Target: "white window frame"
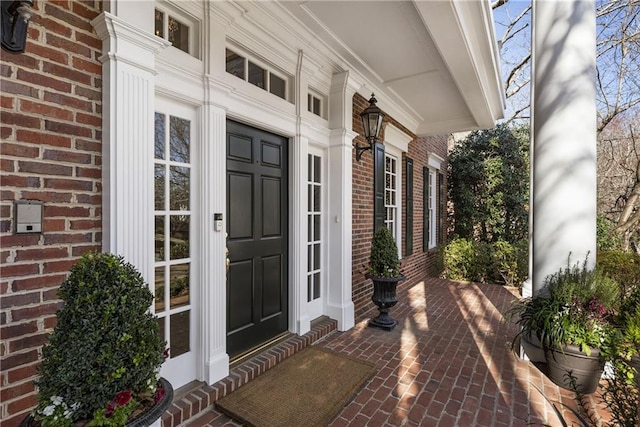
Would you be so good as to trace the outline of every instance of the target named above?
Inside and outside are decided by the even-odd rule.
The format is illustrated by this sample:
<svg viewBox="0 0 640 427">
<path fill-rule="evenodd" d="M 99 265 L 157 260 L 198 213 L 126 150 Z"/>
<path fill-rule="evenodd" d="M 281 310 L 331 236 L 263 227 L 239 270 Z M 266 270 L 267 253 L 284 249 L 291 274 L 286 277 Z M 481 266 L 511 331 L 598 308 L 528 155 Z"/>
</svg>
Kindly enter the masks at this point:
<svg viewBox="0 0 640 427">
<path fill-rule="evenodd" d="M 329 181 L 327 165 L 327 152 L 319 147 L 309 146 L 307 157 L 307 163 L 309 156 L 315 156 L 320 158 L 320 194 L 321 198 L 320 209 L 320 233 L 319 240 L 313 240 L 314 243 L 320 242 L 320 268 L 309 270 L 307 259 L 305 278 L 303 286 L 305 291 L 304 300 L 307 305 L 306 310 L 311 319 L 317 318 L 318 316 L 322 315 L 327 297 L 328 290 L 327 283 L 329 272 L 327 268 L 328 248 L 329 244 L 328 233 L 328 217 L 327 213 L 328 199 L 328 187 Z M 320 271 L 320 293 L 319 298 L 309 301 L 307 292 L 308 286 L 308 275 Z M 310 243 L 308 236 L 309 230 L 307 230 L 304 237 L 307 247 Z M 307 187 L 310 183 L 308 177 L 308 172 L 307 167 L 304 167 L 307 179 Z M 307 200 L 307 205 L 305 209 L 308 218 L 309 213 Z"/>
<path fill-rule="evenodd" d="M 437 176 L 441 169 L 441 165 L 444 159 L 433 152 L 428 153 L 429 187 L 429 198 L 428 202 L 429 216 L 429 236 L 428 249 L 434 249 L 437 245 L 437 227 L 440 222 L 441 218 L 438 217 L 438 203 L 441 203 L 438 199 L 438 193 Z"/>
<path fill-rule="evenodd" d="M 397 162 L 396 175 L 397 173 L 397 184 L 395 205 L 397 206 L 395 226 L 393 230 L 391 230 L 396 242 L 398 249 L 398 256 L 402 258 L 402 220 L 404 216 L 404 212 L 402 208 L 402 179 L 403 169 L 402 154 L 407 152 L 409 143 L 413 139 L 408 135 L 399 129 L 391 124 L 387 124 L 385 128 L 385 138 L 384 142 L 385 148 L 385 176 L 386 174 L 386 156 L 395 158 Z M 385 216 L 386 214 L 386 194 L 385 195 Z M 386 175 L 385 177 L 385 193 L 386 193 Z"/>
<path fill-rule="evenodd" d="M 391 231 L 397 244 L 399 257 L 401 257 L 402 251 L 402 220 L 403 214 L 401 198 L 402 192 L 402 152 L 393 146 L 385 144 L 385 224 Z M 387 205 L 387 171 L 386 169 L 387 159 L 390 159 L 396 163 L 395 181 L 396 187 L 393 191 L 395 192 L 394 196 L 394 200 L 391 205 Z M 395 218 L 392 224 L 387 218 L 387 210 L 391 207 L 395 212 Z"/>
<path fill-rule="evenodd" d="M 169 301 L 169 295 L 165 293 L 165 308 L 163 312 L 157 314 L 160 318 L 164 319 L 178 313 L 190 311 L 190 352 L 166 360 L 161 369 L 161 375 L 172 379 L 172 383 L 183 385 L 197 377 L 196 360 L 201 349 L 200 336 L 200 308 L 198 302 L 200 298 L 200 290 L 198 286 L 198 239 L 196 222 L 198 221 L 198 215 L 194 213 L 199 209 L 199 202 L 197 198 L 197 166 L 198 153 L 199 117 L 195 108 L 164 97 L 155 97 L 155 112 L 163 114 L 168 118 L 173 116 L 189 120 L 191 125 L 190 155 L 188 164 L 172 161 L 168 158 L 166 152 L 164 161 L 156 161 L 154 156 L 153 162 L 173 166 L 180 166 L 189 165 L 190 171 L 190 209 L 183 212 L 190 216 L 190 226 L 189 235 L 190 245 L 189 258 L 174 261 L 170 259 L 166 261 L 154 261 L 154 268 L 165 268 L 165 272 L 169 270 L 171 265 L 188 262 L 190 266 L 189 278 L 190 278 L 189 304 L 171 309 Z M 156 210 L 154 197 L 154 223 L 156 214 L 165 216 L 165 229 L 167 228 L 166 217 L 179 211 Z M 170 328 L 165 322 L 165 338 L 170 336 Z M 165 188 L 165 201 L 169 196 L 169 188 L 168 184 Z M 169 249 L 168 242 L 165 242 L 165 254 Z M 152 289 L 155 296 L 155 282 Z M 152 309 L 155 313 L 155 303 Z M 168 126 L 164 131 L 169 132 Z"/>
<path fill-rule="evenodd" d="M 432 249 L 437 245 L 436 226 L 438 222 L 437 213 L 437 187 L 436 183 L 437 175 L 433 168 L 428 168 L 428 189 L 429 187 L 428 196 L 429 198 L 427 202 L 429 214 L 428 219 L 429 217 L 429 236 L 428 249 Z"/>
<path fill-rule="evenodd" d="M 244 59 L 244 78 L 230 74 L 234 77 L 244 81 L 250 85 L 264 91 L 277 98 L 292 103 L 292 97 L 293 77 L 280 70 L 274 65 L 259 59 L 254 55 L 250 54 L 247 50 L 243 49 L 236 45 L 228 42 L 225 48 L 225 52 L 228 50 L 236 54 Z M 249 81 L 249 62 L 250 62 L 258 66 L 267 72 L 264 88 L 255 85 Z M 272 74 L 285 81 L 285 97 L 283 98 L 271 92 L 270 81 L 270 75 Z M 225 64 L 225 73 L 226 71 L 226 62 Z"/>
<path fill-rule="evenodd" d="M 320 92 L 310 87 L 308 88 L 307 105 L 306 111 L 324 119 L 328 118 L 327 104 L 328 106 L 327 97 Z M 319 100 L 320 104 L 320 111 L 316 113 L 313 110 L 311 103 L 309 103 L 309 100 L 313 101 L 315 99 Z"/>
<path fill-rule="evenodd" d="M 200 28 L 199 21 L 189 14 L 165 2 L 160 3 L 156 2 L 154 6 L 154 16 L 156 9 L 164 13 L 163 24 L 163 28 L 164 36 L 158 36 L 168 41 L 169 40 L 168 29 L 168 21 L 170 16 L 187 27 L 189 32 L 188 39 L 188 52 L 185 52 L 180 49 L 170 46 L 171 48 L 184 54 L 187 54 L 195 58 L 200 59 L 200 48 L 199 44 L 200 36 Z M 154 17 L 154 24 L 155 22 L 155 15 Z"/>
</svg>

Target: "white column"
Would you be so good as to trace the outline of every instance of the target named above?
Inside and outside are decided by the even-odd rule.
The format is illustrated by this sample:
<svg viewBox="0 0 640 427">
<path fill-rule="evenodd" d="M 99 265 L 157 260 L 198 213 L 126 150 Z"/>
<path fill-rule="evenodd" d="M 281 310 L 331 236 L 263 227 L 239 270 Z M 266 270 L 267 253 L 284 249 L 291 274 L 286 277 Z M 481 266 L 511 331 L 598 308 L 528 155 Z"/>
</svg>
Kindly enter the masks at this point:
<svg viewBox="0 0 640 427">
<path fill-rule="evenodd" d="M 291 233 L 290 240 L 292 249 L 289 254 L 291 291 L 290 300 L 292 302 L 290 312 L 292 331 L 300 335 L 307 333 L 310 329 L 311 319 L 306 309 L 307 301 L 307 200 L 307 160 L 309 149 L 309 139 L 303 135 L 302 110 L 307 104 L 307 88 L 309 80 L 308 72 L 304 70 L 308 68 L 308 59 L 301 49 L 298 53 L 298 60 L 296 74 L 296 90 L 295 94 L 296 116 L 296 135 L 290 147 L 290 175 L 289 180 L 291 187 L 290 193 L 291 197 L 290 203 Z"/>
<path fill-rule="evenodd" d="M 596 252 L 596 151 L 595 56 L 596 37 L 595 32 L 595 0 L 567 0 L 563 1 L 533 1 L 533 37 L 532 142 L 533 184 L 532 191 L 533 225 L 532 286 L 534 295 L 541 289 L 547 276 L 566 266 L 569 258 L 571 264 L 582 262 L 589 253 L 589 267 L 594 267 Z"/>
<path fill-rule="evenodd" d="M 199 160 L 201 184 L 200 191 L 201 210 L 200 229 L 200 254 L 201 304 L 199 308 L 202 322 L 202 353 L 204 369 L 200 378 L 210 384 L 227 376 L 229 372 L 229 358 L 226 352 L 226 318 L 227 308 L 226 285 L 226 172 L 226 111 L 207 102 L 204 107 L 202 140 Z M 214 217 L 216 213 L 222 214 L 222 228 L 216 232 Z"/>
<path fill-rule="evenodd" d="M 353 96 L 356 91 L 355 83 L 349 78 L 348 71 L 333 75 L 329 98 L 329 109 L 330 113 L 329 124 L 331 130 L 330 147 L 328 151 L 329 237 L 327 314 L 338 321 L 338 329 L 342 331 L 352 328 L 355 323 L 354 305 L 352 299 L 352 162 L 353 140 L 357 135 L 352 129 Z"/>
<path fill-rule="evenodd" d="M 138 269 L 148 283 L 153 283 L 154 178 L 153 167 L 154 145 L 154 101 L 155 55 L 169 44 L 164 40 L 141 30 L 117 17 L 106 12 L 93 20 L 92 24 L 98 36 L 103 41 L 103 54 L 100 58 L 103 65 L 103 168 L 103 251 L 121 255 Z"/>
</svg>

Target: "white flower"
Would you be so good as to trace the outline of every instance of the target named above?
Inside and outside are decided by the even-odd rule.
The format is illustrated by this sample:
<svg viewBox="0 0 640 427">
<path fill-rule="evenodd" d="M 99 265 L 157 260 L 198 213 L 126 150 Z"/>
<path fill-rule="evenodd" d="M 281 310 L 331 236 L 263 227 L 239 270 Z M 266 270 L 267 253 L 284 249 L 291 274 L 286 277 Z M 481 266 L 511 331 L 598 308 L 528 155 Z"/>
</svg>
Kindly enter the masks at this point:
<svg viewBox="0 0 640 427">
<path fill-rule="evenodd" d="M 52 396 L 51 401 L 52 399 L 53 404 L 57 406 L 63 403 L 63 398 L 59 396 Z"/>
<path fill-rule="evenodd" d="M 49 405 L 42 410 L 42 414 L 45 416 L 49 416 L 53 414 L 55 410 L 55 406 L 53 405 Z"/>
</svg>

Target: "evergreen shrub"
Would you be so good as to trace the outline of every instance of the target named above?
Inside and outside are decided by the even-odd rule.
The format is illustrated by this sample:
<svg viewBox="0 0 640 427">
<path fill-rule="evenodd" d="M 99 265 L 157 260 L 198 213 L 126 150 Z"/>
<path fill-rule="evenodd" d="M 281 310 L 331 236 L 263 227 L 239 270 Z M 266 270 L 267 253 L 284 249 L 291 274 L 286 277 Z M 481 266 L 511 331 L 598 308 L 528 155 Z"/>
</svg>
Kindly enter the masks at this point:
<svg viewBox="0 0 640 427">
<path fill-rule="evenodd" d="M 65 304 L 57 313 L 57 324 L 48 342 L 43 349 L 43 360 L 40 370 L 40 377 L 36 382 L 39 389 L 39 405 L 34 415 L 44 425 L 69 425 L 79 419 L 105 418 L 105 412 L 109 415 L 109 404 L 116 401 L 115 409 L 125 408 L 124 402 L 133 410 L 128 398 L 138 399 L 145 394 L 153 393 L 157 384 L 160 367 L 164 359 L 165 341 L 160 337 L 158 324 L 154 315 L 148 312 L 154 298 L 139 272 L 130 264 L 125 262 L 122 257 L 105 253 L 84 255 L 72 268 L 69 276 L 57 292 Z M 60 408 L 65 409 L 53 415 Z"/>
</svg>

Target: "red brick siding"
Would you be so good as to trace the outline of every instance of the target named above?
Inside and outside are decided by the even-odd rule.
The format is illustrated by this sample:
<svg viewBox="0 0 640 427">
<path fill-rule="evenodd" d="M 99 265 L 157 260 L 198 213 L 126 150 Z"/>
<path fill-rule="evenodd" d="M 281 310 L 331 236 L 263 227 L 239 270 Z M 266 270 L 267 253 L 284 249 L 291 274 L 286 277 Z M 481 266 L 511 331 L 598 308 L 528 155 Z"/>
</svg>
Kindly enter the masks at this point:
<svg viewBox="0 0 640 427">
<path fill-rule="evenodd" d="M 99 61 L 101 42 L 93 32 L 89 21 L 101 13 L 102 6 L 100 1 L 38 1 L 30 24 L 26 50 L 23 54 L 2 53 L 0 62 L 1 120 L 1 161 L 0 237 L 1 241 L 0 266 L 2 299 L 0 303 L 0 417 L 3 427 L 17 426 L 24 416 L 36 403 L 37 394 L 33 382 L 36 375 L 42 346 L 55 323 L 55 312 L 61 306 L 55 292 L 76 259 L 84 252 L 101 249 L 101 65 Z M 44 203 L 43 234 L 14 235 L 14 200 L 40 201 Z"/>
<path fill-rule="evenodd" d="M 413 242 L 413 254 L 402 259 L 402 272 L 407 278 L 400 286 L 404 287 L 416 284 L 426 276 L 439 276 L 438 248 L 426 252 L 422 251 L 423 221 L 423 181 L 422 170 L 428 163 L 428 152 L 435 153 L 444 159 L 447 158 L 447 136 L 422 137 L 418 138 L 391 117 L 384 119 L 415 138 L 409 144 L 408 151 L 399 162 L 402 169 L 402 246 L 406 241 L 406 223 L 405 219 L 406 207 L 406 180 L 405 161 L 406 155 L 414 160 L 413 189 L 414 193 Z M 357 320 L 375 306 L 371 301 L 372 287 L 370 280 L 364 277 L 369 261 L 370 246 L 373 233 L 373 164 L 370 152 L 365 153 L 360 162 L 355 161 L 355 150 L 352 158 L 353 166 L 353 204 L 352 208 L 353 222 L 352 253 L 352 292 L 356 318 Z M 362 135 L 363 131 L 359 113 L 368 106 L 368 101 L 357 93 L 353 99 L 353 129 Z M 440 237 L 447 230 L 443 218 L 440 224 L 441 228 Z M 441 166 L 441 170 L 446 178 L 446 159 Z M 360 135 L 355 141 L 364 145 L 365 139 Z"/>
</svg>

